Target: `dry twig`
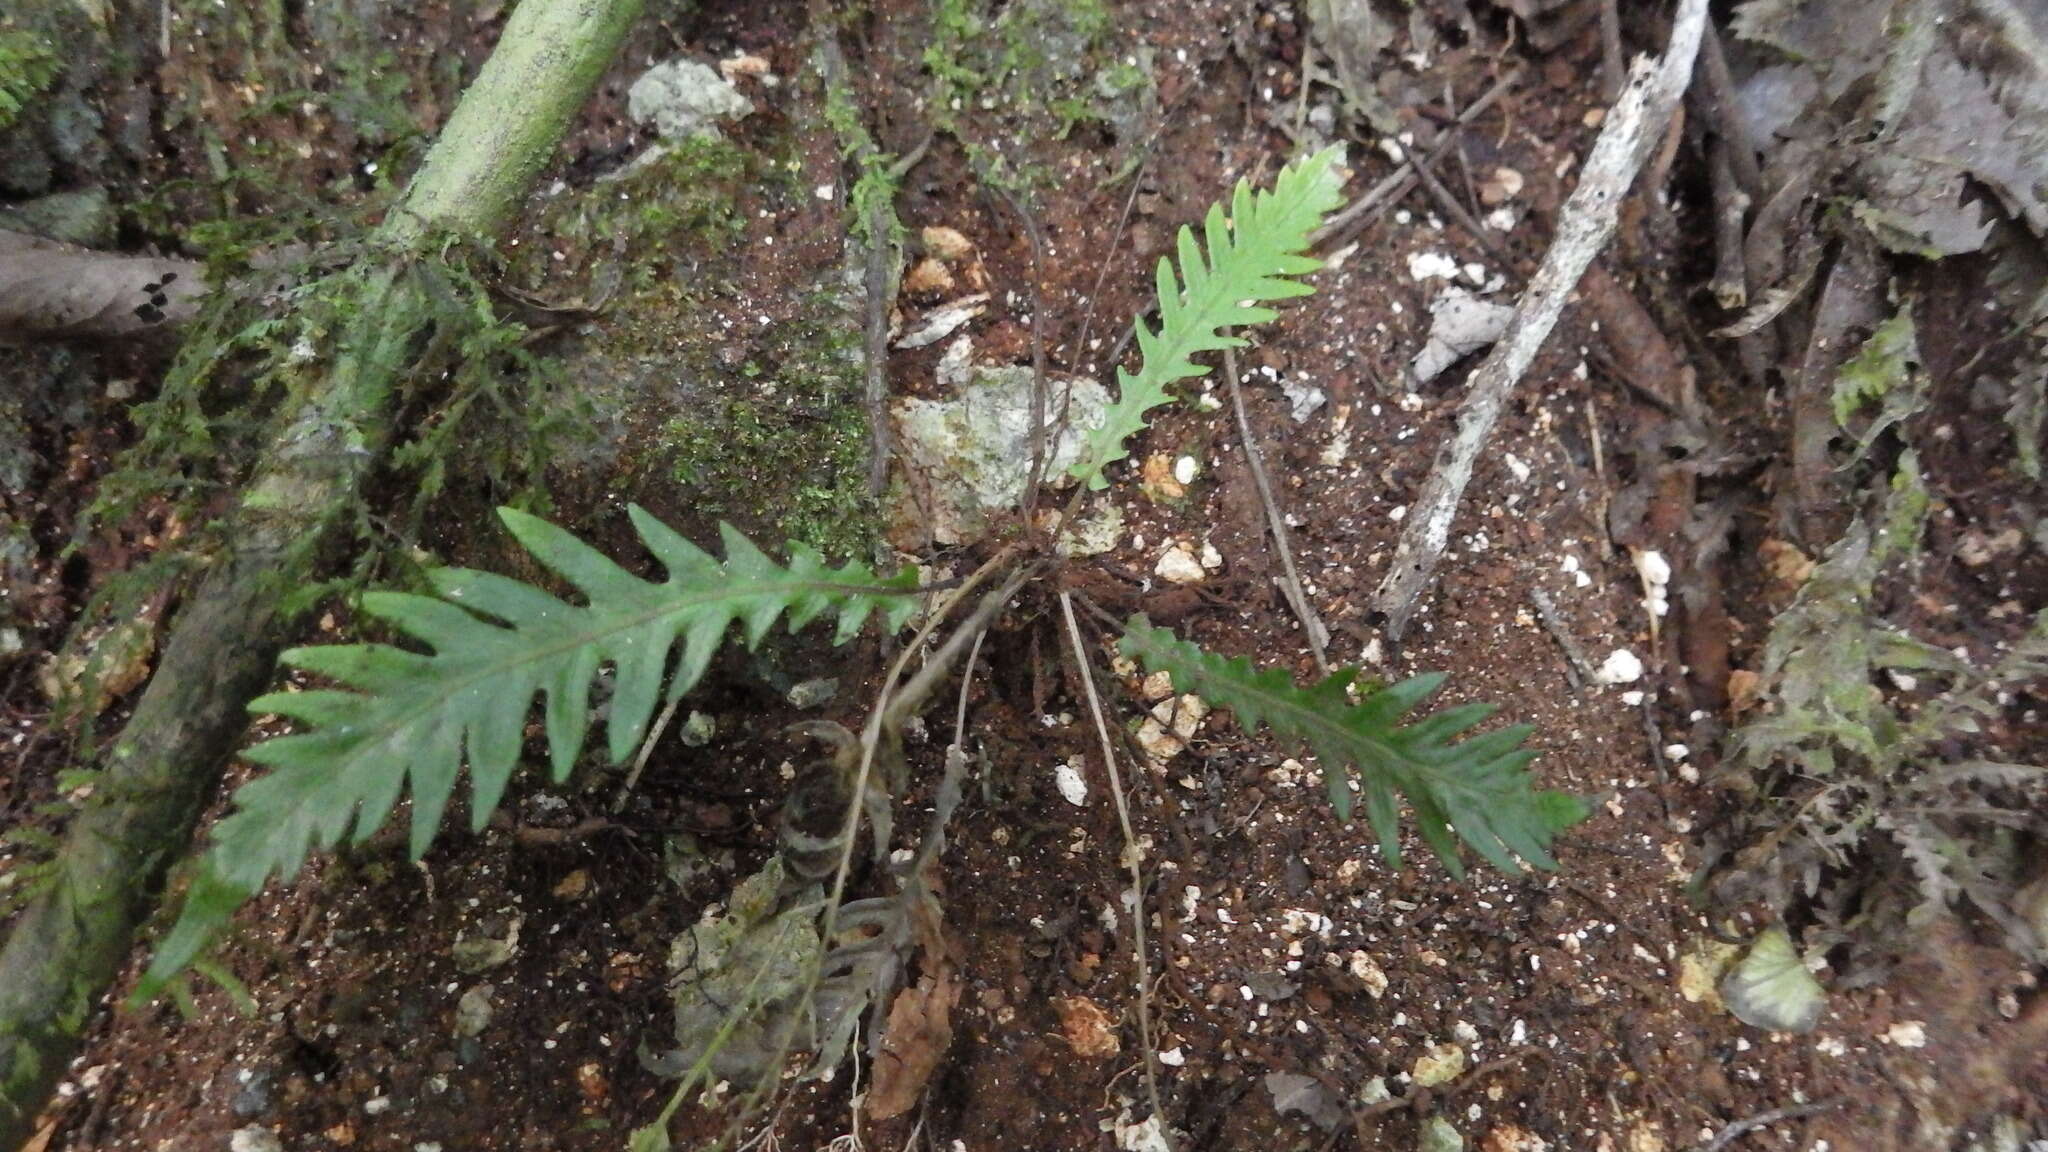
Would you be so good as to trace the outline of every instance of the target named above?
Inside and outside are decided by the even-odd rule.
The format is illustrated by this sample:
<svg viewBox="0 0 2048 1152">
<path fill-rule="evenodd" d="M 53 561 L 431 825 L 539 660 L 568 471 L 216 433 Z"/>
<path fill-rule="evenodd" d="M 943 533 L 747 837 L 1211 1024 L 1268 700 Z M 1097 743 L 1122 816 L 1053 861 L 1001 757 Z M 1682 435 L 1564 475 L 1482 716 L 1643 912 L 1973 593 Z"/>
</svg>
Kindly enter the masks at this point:
<svg viewBox="0 0 2048 1152">
<path fill-rule="evenodd" d="M 1243 400 L 1234 350 L 1226 348 L 1224 352 L 1224 372 L 1245 453 L 1283 568 L 1282 592 L 1304 629 L 1319 675 L 1328 676 L 1330 671 L 1327 655 L 1328 632 L 1308 599 L 1293 558 L 1285 517 L 1280 510 L 1262 460 Z"/>
<path fill-rule="evenodd" d="M 1474 374 L 1453 435 L 1440 451 L 1430 477 L 1414 503 L 1388 574 L 1375 594 L 1375 608 L 1384 618 L 1389 639 L 1400 639 L 1449 542 L 1451 527 L 1480 450 L 1486 442 L 1505 402 L 1553 328 L 1574 285 L 1615 229 L 1620 203 L 1688 83 L 1707 11 L 1706 0 L 1684 0 L 1676 19 L 1669 51 L 1659 65 L 1638 64 L 1587 160 L 1581 182 L 1559 214 L 1557 235 L 1501 339 Z"/>
<path fill-rule="evenodd" d="M 1384 178 L 1346 207 L 1328 217 L 1322 225 L 1310 234 L 1311 248 L 1340 247 L 1384 210 L 1405 197 L 1417 184 L 1414 173 L 1404 167 Z M 1454 143 L 1456 131 L 1467 126 L 1488 109 L 1521 79 L 1522 71 L 1517 69 L 1497 81 L 1461 113 L 1447 129 L 1444 138 L 1417 166 L 1423 169 L 1431 168 Z"/>
<path fill-rule="evenodd" d="M 1140 1034 L 1149 1102 L 1163 1135 L 1168 1127 L 1158 1085 L 1157 1058 L 1152 1029 L 1145 922 L 1144 888 L 1141 855 L 1122 785 L 1114 746 L 1100 700 L 1094 688 L 1090 661 L 1074 612 L 1071 594 L 1063 590 L 1059 595 L 1065 627 L 1099 739 L 1124 842 L 1124 857 L 1130 873 L 1133 899 L 1130 914 L 1133 931 Z"/>
<path fill-rule="evenodd" d="M 1730 1124 L 1710 1140 L 1698 1146 L 1697 1152 L 1719 1152 L 1737 1139 L 1751 1131 L 1787 1120 L 1803 1118 L 1831 1109 L 1837 1103 L 1833 1097 L 1819 1101 L 1773 1109 Z"/>
</svg>

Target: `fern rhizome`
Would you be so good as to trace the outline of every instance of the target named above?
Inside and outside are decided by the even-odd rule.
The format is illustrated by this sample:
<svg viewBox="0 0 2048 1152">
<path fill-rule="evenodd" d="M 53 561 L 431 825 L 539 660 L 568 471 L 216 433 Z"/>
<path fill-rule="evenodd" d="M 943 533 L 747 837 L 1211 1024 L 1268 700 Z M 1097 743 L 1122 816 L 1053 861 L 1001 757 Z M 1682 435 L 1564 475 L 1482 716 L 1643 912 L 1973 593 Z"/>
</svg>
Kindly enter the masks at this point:
<svg viewBox="0 0 2048 1152">
<path fill-rule="evenodd" d="M 889 799 L 902 784 L 901 727 L 1004 608 L 1061 564 L 1058 539 L 1020 527 L 968 578 L 920 589 L 912 572 L 885 576 L 855 563 L 831 568 L 815 551 L 795 545 L 780 565 L 728 527 L 719 561 L 636 507 L 631 519 L 666 578 L 641 579 L 551 523 L 508 510 L 504 525 L 573 594 L 572 599 L 492 573 L 452 568 L 431 574 L 431 594 L 368 593 L 359 606 L 406 638 L 408 645 L 354 644 L 292 649 L 282 662 L 335 686 L 265 695 L 251 709 L 294 721 L 297 731 L 253 746 L 245 755 L 270 771 L 241 788 L 193 874 L 181 916 L 158 948 L 143 991 L 148 995 L 195 960 L 240 904 L 272 879 L 294 875 L 310 852 L 376 832 L 409 789 L 412 853 L 424 853 L 437 834 L 463 764 L 470 768 L 472 824 L 488 820 L 526 748 L 526 726 L 539 701 L 547 760 L 556 781 L 577 765 L 592 724 L 592 682 L 611 670 L 603 758 L 618 765 L 660 732 L 649 718 L 695 686 L 736 622 L 740 641 L 754 646 L 781 620 L 793 629 L 830 616 L 843 642 L 873 618 L 892 635 L 919 618 L 859 736 L 835 725 L 807 726 L 836 746 L 830 801 L 846 814 L 838 835 L 806 838 L 785 827 L 782 852 L 749 885 L 746 908 L 697 933 L 696 965 L 733 986 L 717 999 L 729 1017 L 754 1013 L 751 1027 L 730 1019 L 707 1038 L 703 1005 L 678 992 L 679 1049 L 667 1067 L 687 1077 L 754 1069 L 770 1082 L 787 1052 L 806 1048 L 821 1066 L 837 1062 L 856 1012 L 883 1013 L 906 965 L 877 955 L 928 938 L 906 928 L 936 903 L 921 874 L 942 840 L 965 762 L 956 744 L 925 837 L 909 867 L 887 862 Z M 1461 841 L 1498 868 L 1552 867 L 1551 841 L 1588 812 L 1580 798 L 1531 786 L 1523 725 L 1456 740 L 1486 719 L 1492 708 L 1474 703 L 1409 720 L 1443 678 L 1426 675 L 1378 688 L 1346 669 L 1302 688 L 1286 672 L 1212 654 L 1137 615 L 1120 625 L 1122 656 L 1234 715 L 1248 734 L 1263 725 L 1319 759 L 1337 817 L 1348 820 L 1357 797 L 1388 862 L 1400 864 L 1400 803 L 1405 800 L 1425 845 L 1457 874 Z M 1177 258 L 1157 264 L 1158 328 L 1137 323 L 1138 368 L 1118 370 L 1119 394 L 1068 475 L 1086 492 L 1100 489 L 1174 386 L 1208 372 L 1194 357 L 1244 344 L 1230 332 L 1274 319 L 1273 303 L 1310 293 L 1310 235 L 1341 201 L 1338 155 L 1331 149 L 1282 170 L 1269 190 L 1239 183 L 1230 201 L 1178 235 Z M 875 864 L 895 878 L 895 895 L 842 904 L 862 820 L 872 823 Z M 894 926 L 850 944 L 835 929 L 884 921 Z M 788 978 L 788 949 L 808 959 L 808 983 Z M 736 972 L 737 958 L 774 955 L 784 960 Z M 665 1147 L 657 1124 L 635 1147 Z"/>
</svg>

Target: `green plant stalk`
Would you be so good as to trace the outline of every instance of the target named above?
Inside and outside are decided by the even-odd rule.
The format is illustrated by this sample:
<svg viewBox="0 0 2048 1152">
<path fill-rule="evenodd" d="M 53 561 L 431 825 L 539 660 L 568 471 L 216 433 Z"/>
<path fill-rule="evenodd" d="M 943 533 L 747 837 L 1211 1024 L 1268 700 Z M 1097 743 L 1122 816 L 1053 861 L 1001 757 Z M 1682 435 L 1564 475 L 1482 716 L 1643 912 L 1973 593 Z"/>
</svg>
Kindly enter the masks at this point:
<svg viewBox="0 0 2048 1152">
<path fill-rule="evenodd" d="M 283 422 L 233 517 L 226 546 L 171 626 L 156 673 L 107 756 L 95 800 L 70 824 L 47 890 L 25 910 L 0 953 L 0 1148 L 16 1148 L 28 1138 L 40 1107 L 79 1045 L 94 1008 L 128 957 L 136 928 L 149 913 L 165 869 L 184 852 L 234 742 L 247 726 L 246 703 L 266 684 L 278 649 L 298 618 L 291 597 L 317 574 L 364 477 L 387 448 L 393 387 L 420 345 L 423 302 L 404 261 L 427 257 L 441 236 L 491 237 L 503 229 L 605 69 L 641 5 L 639 0 L 525 0 L 511 15 L 496 50 L 462 100 L 400 202 L 371 240 L 384 259 L 341 273 L 358 303 L 326 380 Z"/>
</svg>

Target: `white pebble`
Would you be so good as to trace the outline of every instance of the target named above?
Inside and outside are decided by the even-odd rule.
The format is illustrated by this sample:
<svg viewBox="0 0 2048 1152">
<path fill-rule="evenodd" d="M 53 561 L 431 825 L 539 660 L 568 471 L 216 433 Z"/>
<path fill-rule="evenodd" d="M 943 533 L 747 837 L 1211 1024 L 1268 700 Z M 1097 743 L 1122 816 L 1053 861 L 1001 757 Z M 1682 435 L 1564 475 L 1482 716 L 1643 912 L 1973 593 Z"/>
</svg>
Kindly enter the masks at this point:
<svg viewBox="0 0 2048 1152">
<path fill-rule="evenodd" d="M 1642 677 L 1644 669 L 1641 660 L 1627 649 L 1615 649 L 1593 674 L 1593 679 L 1597 684 L 1609 685 L 1635 682 Z"/>
<path fill-rule="evenodd" d="M 1088 794 L 1087 782 L 1081 773 L 1071 762 L 1059 764 L 1055 769 L 1055 783 L 1061 795 L 1066 801 L 1075 806 L 1085 806 Z"/>
</svg>

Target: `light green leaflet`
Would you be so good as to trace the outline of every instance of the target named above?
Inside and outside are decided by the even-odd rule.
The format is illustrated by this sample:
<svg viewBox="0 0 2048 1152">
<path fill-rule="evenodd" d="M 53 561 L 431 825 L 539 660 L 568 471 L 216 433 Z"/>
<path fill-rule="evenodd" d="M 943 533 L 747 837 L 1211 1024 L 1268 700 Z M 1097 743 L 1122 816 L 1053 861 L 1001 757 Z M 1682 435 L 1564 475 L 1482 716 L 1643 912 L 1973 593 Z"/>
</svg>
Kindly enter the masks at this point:
<svg viewBox="0 0 2048 1152">
<path fill-rule="evenodd" d="M 1143 361 L 1138 373 L 1118 369 L 1119 395 L 1101 426 L 1089 432 L 1080 457 L 1069 473 L 1095 490 L 1106 486 L 1103 469 L 1126 456 L 1125 440 L 1147 426 L 1147 413 L 1170 400 L 1168 385 L 1205 374 L 1209 369 L 1192 361 L 1197 354 L 1242 346 L 1246 342 L 1221 330 L 1269 322 L 1278 314 L 1260 303 L 1310 295 L 1314 290 L 1295 279 L 1321 267 L 1321 262 L 1305 254 L 1311 234 L 1341 201 L 1341 179 L 1335 167 L 1340 152 L 1332 147 L 1281 171 L 1272 188 L 1254 193 L 1246 180 L 1236 185 L 1227 218 L 1221 204 L 1210 207 L 1199 244 L 1192 229 L 1184 226 L 1177 237 L 1181 284 L 1176 282 L 1172 260 L 1162 256 L 1156 270 L 1160 329 L 1152 331 L 1141 318 L 1134 330 Z"/>
<path fill-rule="evenodd" d="M 668 571 L 665 581 L 642 580 L 552 523 L 512 510 L 500 510 L 507 528 L 536 559 L 575 589 L 583 602 L 571 603 L 530 584 L 486 572 L 443 568 L 430 576 L 436 596 L 373 591 L 360 604 L 429 651 L 378 644 L 351 644 L 292 649 L 281 662 L 340 684 L 340 688 L 274 693 L 251 702 L 251 711 L 289 717 L 301 730 L 251 747 L 245 757 L 272 770 L 236 791 L 236 810 L 217 825 L 177 923 L 154 958 L 140 995 L 148 996 L 189 963 L 235 909 L 272 878 L 296 873 L 310 851 L 379 829 L 407 786 L 412 794 L 411 851 L 420 856 L 435 837 L 465 761 L 471 773 L 471 823 L 480 829 L 497 805 L 524 745 L 526 722 L 540 694 L 553 777 L 563 780 L 579 758 L 591 720 L 591 685 L 604 667 L 614 672 L 607 727 L 609 761 L 619 764 L 636 748 L 658 703 L 694 688 L 735 622 L 751 648 L 785 616 L 792 631 L 827 613 L 838 617 L 837 641 L 848 640 L 877 609 L 887 629 L 899 628 L 915 609 L 914 572 L 885 579 L 856 564 L 832 568 L 813 549 L 792 544 L 790 564 L 780 566 L 737 532 L 724 527 L 725 560 L 715 559 L 636 506 L 630 516 L 647 548 Z"/>
</svg>

